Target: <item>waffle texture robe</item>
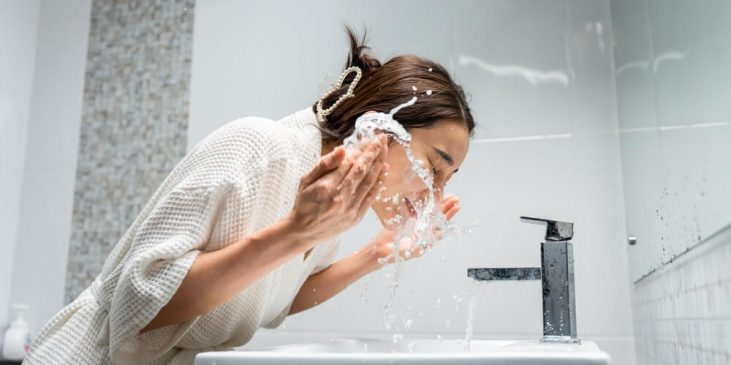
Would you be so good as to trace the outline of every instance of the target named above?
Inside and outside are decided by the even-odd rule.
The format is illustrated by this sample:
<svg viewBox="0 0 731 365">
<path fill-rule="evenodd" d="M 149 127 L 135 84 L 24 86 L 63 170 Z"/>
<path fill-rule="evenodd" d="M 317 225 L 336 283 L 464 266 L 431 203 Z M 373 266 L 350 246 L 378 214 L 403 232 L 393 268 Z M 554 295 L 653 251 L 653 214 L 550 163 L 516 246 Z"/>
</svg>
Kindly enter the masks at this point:
<svg viewBox="0 0 731 365">
<path fill-rule="evenodd" d="M 223 248 L 250 234 L 270 225 L 290 212 L 294 204 L 300 178 L 316 164 L 321 154 L 321 135 L 314 112 L 308 107 L 277 121 L 254 117 L 238 119 L 222 126 L 196 145 L 177 165 L 164 181 L 109 255 L 101 272 L 90 287 L 49 321 L 33 343 L 24 364 L 192 364 L 195 354 L 204 351 L 228 349 L 246 344 L 260 327 L 274 328 L 283 321 L 297 292 L 307 277 L 332 264 L 337 247 L 337 240 L 318 243 L 309 254 L 297 256 L 260 279 L 214 310 L 189 321 L 138 334 L 173 296 L 198 254 Z"/>
</svg>

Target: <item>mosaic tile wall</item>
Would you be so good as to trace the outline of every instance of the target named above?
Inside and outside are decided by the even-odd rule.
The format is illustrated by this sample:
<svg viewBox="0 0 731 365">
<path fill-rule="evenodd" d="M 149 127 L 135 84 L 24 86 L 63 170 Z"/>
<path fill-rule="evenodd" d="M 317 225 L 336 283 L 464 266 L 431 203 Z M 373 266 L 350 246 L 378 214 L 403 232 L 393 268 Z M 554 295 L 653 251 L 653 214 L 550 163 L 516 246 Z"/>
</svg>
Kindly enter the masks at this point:
<svg viewBox="0 0 731 365">
<path fill-rule="evenodd" d="M 638 364 L 647 365 L 672 364 L 685 365 L 731 365 L 731 226 L 723 231 L 660 270 L 641 280 L 635 285 L 633 305 Z"/>
<path fill-rule="evenodd" d="M 155 190 L 186 152 L 194 11 L 194 0 L 148 0 L 141 1 L 94 0 L 92 7 L 76 180 L 71 238 L 66 283 L 66 302 L 73 300 L 99 273 L 107 256 Z"/>
</svg>

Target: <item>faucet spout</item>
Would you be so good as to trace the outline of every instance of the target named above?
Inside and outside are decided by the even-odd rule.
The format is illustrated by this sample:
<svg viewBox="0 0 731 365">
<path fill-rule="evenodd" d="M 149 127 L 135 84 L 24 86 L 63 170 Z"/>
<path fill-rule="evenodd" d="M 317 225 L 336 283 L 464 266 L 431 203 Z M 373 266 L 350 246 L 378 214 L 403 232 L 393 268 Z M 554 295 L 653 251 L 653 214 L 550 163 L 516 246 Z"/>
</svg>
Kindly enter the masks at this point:
<svg viewBox="0 0 731 365">
<path fill-rule="evenodd" d="M 541 268 L 537 267 L 525 267 L 521 268 L 469 268 L 467 276 L 479 281 L 513 280 L 541 280 Z"/>
</svg>

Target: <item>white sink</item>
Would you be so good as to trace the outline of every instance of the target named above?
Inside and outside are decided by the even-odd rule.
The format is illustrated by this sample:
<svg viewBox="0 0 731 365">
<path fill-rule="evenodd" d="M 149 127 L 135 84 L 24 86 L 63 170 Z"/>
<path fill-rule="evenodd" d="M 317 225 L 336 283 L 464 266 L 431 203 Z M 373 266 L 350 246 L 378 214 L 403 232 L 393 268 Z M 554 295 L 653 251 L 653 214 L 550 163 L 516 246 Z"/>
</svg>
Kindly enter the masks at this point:
<svg viewBox="0 0 731 365">
<path fill-rule="evenodd" d="M 516 341 L 472 340 L 468 351 L 461 340 L 432 340 L 424 339 L 412 340 L 404 339 L 397 343 L 389 341 L 369 339 L 338 339 L 319 343 L 297 344 L 257 349 L 223 352 L 207 352 L 199 354 L 196 358 L 195 365 L 230 365 L 234 364 L 281 365 L 294 364 L 298 365 L 351 364 L 418 364 L 423 365 L 454 364 L 549 365 L 609 365 L 609 356 L 603 352 L 592 342 L 584 341 L 579 345 L 544 343 L 537 341 Z"/>
</svg>

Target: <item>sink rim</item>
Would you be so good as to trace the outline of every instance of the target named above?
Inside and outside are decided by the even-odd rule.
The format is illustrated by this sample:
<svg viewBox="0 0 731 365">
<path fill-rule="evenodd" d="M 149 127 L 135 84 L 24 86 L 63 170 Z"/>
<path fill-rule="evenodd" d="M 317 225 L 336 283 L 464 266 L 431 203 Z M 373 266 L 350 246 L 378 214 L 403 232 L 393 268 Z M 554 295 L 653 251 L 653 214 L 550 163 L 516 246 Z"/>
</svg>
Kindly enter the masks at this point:
<svg viewBox="0 0 731 365">
<path fill-rule="evenodd" d="M 386 344 L 392 342 L 383 339 L 361 338 L 339 338 L 325 341 L 304 342 L 250 349 L 238 349 L 234 351 L 219 351 L 203 352 L 196 355 L 196 360 L 215 359 L 223 360 L 228 359 L 268 360 L 276 359 L 289 360 L 299 359 L 304 360 L 323 360 L 327 361 L 338 360 L 403 360 L 407 361 L 427 358 L 433 360 L 481 359 L 500 360 L 546 360 L 550 361 L 565 360 L 581 360 L 599 363 L 609 363 L 610 357 L 591 341 L 584 341 L 580 344 L 560 344 L 542 343 L 536 340 L 472 340 L 472 345 L 497 345 L 497 347 L 487 350 L 474 349 L 470 352 L 442 351 L 395 352 L 377 351 L 350 351 L 336 352 L 307 350 L 308 346 L 335 346 L 339 343 L 350 342 L 369 344 L 374 343 Z M 453 339 L 437 340 L 415 338 L 410 340 L 403 338 L 402 343 L 419 342 L 425 343 L 435 342 L 458 345 L 464 340 Z M 564 351 L 570 348 L 578 351 Z M 512 349 L 512 345 L 519 345 Z M 521 349 L 520 345 L 527 345 Z"/>
</svg>

